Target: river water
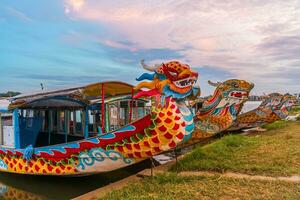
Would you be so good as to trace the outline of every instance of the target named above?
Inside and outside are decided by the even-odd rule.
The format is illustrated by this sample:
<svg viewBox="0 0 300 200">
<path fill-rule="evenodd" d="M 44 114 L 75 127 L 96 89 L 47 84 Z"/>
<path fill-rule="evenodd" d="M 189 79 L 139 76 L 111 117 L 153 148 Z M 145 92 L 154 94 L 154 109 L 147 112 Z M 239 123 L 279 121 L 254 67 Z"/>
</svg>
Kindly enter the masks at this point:
<svg viewBox="0 0 300 200">
<path fill-rule="evenodd" d="M 245 103 L 241 111 L 241 114 L 247 112 L 256 108 L 261 104 L 261 101 L 249 101 Z"/>
<path fill-rule="evenodd" d="M 35 176 L 21 175 L 5 173 L 0 173 L 0 199 L 6 199 L 4 200 L 13 199 L 21 199 L 28 200 L 26 199 L 47 200 L 61 200 L 74 198 L 116 181 L 136 173 L 142 170 L 151 166 L 149 160 L 137 164 L 123 169 L 118 170 L 108 173 L 97 175 L 82 177 L 63 177 L 41 176 Z M 255 108 L 258 107 L 261 102 L 246 102 L 241 112 L 246 112 Z M 172 153 L 170 154 L 161 155 L 154 158 L 160 163 L 164 163 L 173 159 Z"/>
<path fill-rule="evenodd" d="M 9 200 L 17 200 L 19 199 L 30 200 L 34 199 L 39 200 L 62 200 L 74 198 L 116 181 L 137 173 L 143 169 L 152 167 L 148 159 L 145 161 L 129 167 L 118 170 L 108 173 L 96 175 L 81 177 L 65 177 L 43 176 L 37 176 L 21 175 L 6 173 L 0 173 L 0 199 Z"/>
</svg>

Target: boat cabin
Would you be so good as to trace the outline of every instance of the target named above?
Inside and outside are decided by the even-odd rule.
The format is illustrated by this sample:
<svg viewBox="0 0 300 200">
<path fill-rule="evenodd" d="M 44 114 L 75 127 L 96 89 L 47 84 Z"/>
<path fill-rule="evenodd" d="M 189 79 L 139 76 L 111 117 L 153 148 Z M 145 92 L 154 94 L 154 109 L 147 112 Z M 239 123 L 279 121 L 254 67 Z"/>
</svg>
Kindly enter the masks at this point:
<svg viewBox="0 0 300 200">
<path fill-rule="evenodd" d="M 122 82 L 103 82 L 81 87 L 37 93 L 25 95 L 20 95 L 10 99 L 6 104 L 6 109 L 0 110 L 1 114 L 0 141 L 2 146 L 14 148 L 25 148 L 30 145 L 34 147 L 38 147 L 64 143 L 79 140 L 113 131 L 121 127 L 150 113 L 150 104 L 148 100 L 144 99 L 133 99 L 133 86 Z"/>
<path fill-rule="evenodd" d="M 6 99 L 1 99 L 0 102 L 0 136 L 1 134 L 0 140 L 0 144 L 2 144 L 4 146 L 14 146 L 14 131 L 13 120 L 12 118 L 13 116 L 11 112 L 9 112 L 8 107 L 10 102 Z"/>
</svg>

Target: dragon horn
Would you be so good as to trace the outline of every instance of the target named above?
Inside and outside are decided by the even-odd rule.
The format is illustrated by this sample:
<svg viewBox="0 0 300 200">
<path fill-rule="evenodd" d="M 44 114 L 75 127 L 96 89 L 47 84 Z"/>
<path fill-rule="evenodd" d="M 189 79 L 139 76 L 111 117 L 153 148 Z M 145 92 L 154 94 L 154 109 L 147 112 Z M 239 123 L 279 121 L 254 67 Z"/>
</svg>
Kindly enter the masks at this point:
<svg viewBox="0 0 300 200">
<path fill-rule="evenodd" d="M 218 82 L 215 83 L 209 80 L 208 79 L 208 84 L 212 86 L 217 87 L 222 83 Z"/>
<path fill-rule="evenodd" d="M 144 59 L 141 60 L 141 66 L 142 64 L 143 68 L 149 71 L 154 71 L 159 67 L 163 64 L 157 64 L 153 66 L 148 66 L 150 65 L 145 64 Z"/>
</svg>

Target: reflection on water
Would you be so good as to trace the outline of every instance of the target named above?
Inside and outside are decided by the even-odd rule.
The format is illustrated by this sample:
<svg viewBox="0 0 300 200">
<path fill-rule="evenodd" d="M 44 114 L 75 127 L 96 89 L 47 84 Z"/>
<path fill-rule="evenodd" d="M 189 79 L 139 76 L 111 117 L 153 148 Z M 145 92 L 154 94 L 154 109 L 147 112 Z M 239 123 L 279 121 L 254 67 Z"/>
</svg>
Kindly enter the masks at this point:
<svg viewBox="0 0 300 200">
<path fill-rule="evenodd" d="M 27 192 L 23 190 L 8 186 L 0 183 L 0 194 L 1 199 L 6 200 L 20 200 L 18 199 L 24 200 L 22 199 L 31 200 L 40 200 L 44 199 L 42 197 L 29 192 Z"/>
<path fill-rule="evenodd" d="M 6 173 L 0 173 L 0 199 L 8 200 L 12 199 L 16 200 L 20 199 L 29 200 L 33 199 L 40 200 L 61 200 L 74 198 L 88 192 L 136 173 L 146 168 L 150 167 L 150 162 L 147 160 L 138 164 L 108 173 L 90 176 L 80 177 L 65 177 L 43 176 L 36 176 L 22 175 Z"/>
</svg>

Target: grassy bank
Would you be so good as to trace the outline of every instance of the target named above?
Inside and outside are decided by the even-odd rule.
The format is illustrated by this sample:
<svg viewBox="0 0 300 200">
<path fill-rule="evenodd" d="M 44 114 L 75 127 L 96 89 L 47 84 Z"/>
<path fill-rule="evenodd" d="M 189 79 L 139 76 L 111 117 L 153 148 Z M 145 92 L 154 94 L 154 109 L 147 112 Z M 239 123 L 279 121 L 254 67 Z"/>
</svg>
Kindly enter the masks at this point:
<svg viewBox="0 0 300 200">
<path fill-rule="evenodd" d="M 265 127 L 268 131 L 248 136 L 238 135 L 228 135 L 215 142 L 203 147 L 198 147 L 178 161 L 177 171 L 205 171 L 222 172 L 226 171 L 250 174 L 250 175 L 283 176 L 300 175 L 300 121 L 290 122 L 281 121 L 272 124 Z M 135 183 L 130 184 L 122 189 L 114 191 L 106 195 L 103 199 L 170 199 L 174 200 L 179 199 L 276 199 L 300 199 L 300 184 L 282 181 L 264 180 L 255 180 L 247 178 L 240 178 L 236 179 L 226 176 L 213 175 L 211 176 L 202 176 L 198 175 L 190 176 L 180 176 L 175 173 L 175 165 L 172 165 L 169 172 L 149 178 L 143 179 Z"/>
<path fill-rule="evenodd" d="M 216 171 L 230 171 L 250 174 L 276 176 L 284 176 L 296 174 L 300 174 L 300 146 L 300 122 L 277 122 L 267 127 L 269 130 L 258 135 L 252 136 L 232 135 L 226 136 L 212 144 L 202 147 L 197 148 L 178 162 L 177 167 L 178 171 L 197 171 L 201 170 Z M 171 170 L 175 171 L 175 166 L 171 166 Z"/>
<path fill-rule="evenodd" d="M 299 113 L 300 113 L 300 105 L 299 104 L 295 106 L 294 106 L 291 111 L 290 114 L 293 115 Z"/>
<path fill-rule="evenodd" d="M 300 185 L 296 184 L 276 181 L 256 181 L 244 179 L 220 178 L 219 176 L 211 177 L 202 177 L 198 176 L 184 177 L 180 177 L 175 174 L 165 174 L 157 176 L 153 178 L 147 178 L 139 182 L 127 186 L 121 190 L 113 191 L 101 199 L 168 199 L 173 200 L 178 199 L 182 200 L 187 199 L 187 200 L 194 199 L 279 199 L 300 199 Z"/>
</svg>

